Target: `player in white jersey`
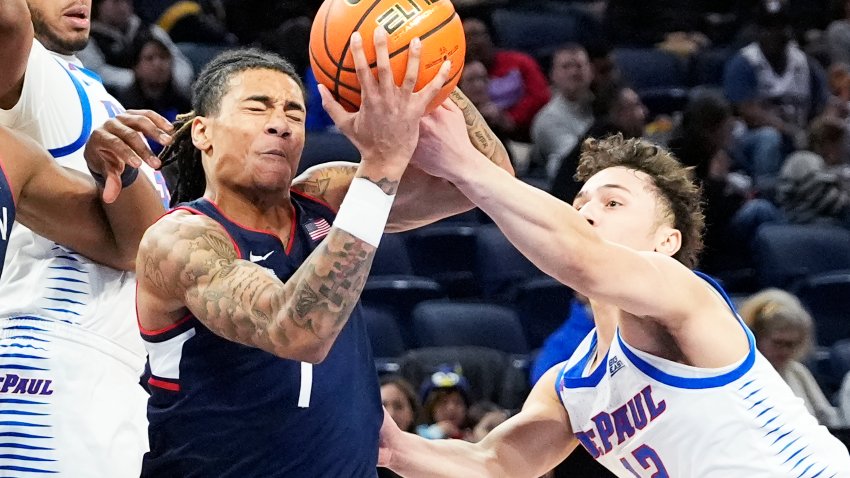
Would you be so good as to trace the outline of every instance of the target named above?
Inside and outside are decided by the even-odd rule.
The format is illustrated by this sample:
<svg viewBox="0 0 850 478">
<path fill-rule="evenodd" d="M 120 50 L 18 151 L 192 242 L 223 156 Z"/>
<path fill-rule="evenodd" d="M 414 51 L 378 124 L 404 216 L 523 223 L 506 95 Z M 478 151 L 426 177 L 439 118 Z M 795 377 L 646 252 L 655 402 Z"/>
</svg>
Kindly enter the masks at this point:
<svg viewBox="0 0 850 478">
<path fill-rule="evenodd" d="M 452 440 L 426 440 L 400 431 L 385 413 L 380 462 L 403 476 L 449 476 L 538 477 L 557 465 L 580 444 L 619 478 L 779 478 L 850 477 L 850 457 L 846 448 L 814 419 L 755 347 L 754 340 L 718 286 L 691 270 L 701 247 L 703 221 L 699 192 L 688 171 L 663 149 L 639 139 L 625 140 L 620 136 L 585 142 L 577 176 L 586 183 L 571 206 L 497 171 L 463 143 L 443 138 L 452 151 L 438 151 L 416 164 L 430 173 L 448 179 L 493 218 L 510 240 L 540 268 L 589 298 L 596 326 L 567 362 L 551 368 L 535 386 L 521 411 L 476 444 Z M 449 130 L 443 136 L 458 136 Z"/>
<path fill-rule="evenodd" d="M 147 444 L 145 409 L 146 395 L 138 383 L 145 356 L 135 323 L 133 304 L 135 280 L 131 272 L 103 266 L 31 232 L 18 223 L 12 228 L 0 289 L 0 434 L 4 448 L 0 449 L 0 475 L 55 472 L 70 476 L 102 477 L 137 476 Z M 134 144 L 144 160 L 149 154 L 133 129 L 147 132 L 155 138 L 170 129 L 168 122 L 158 116 L 125 115 L 120 105 L 105 90 L 95 74 L 85 69 L 72 55 L 86 44 L 89 31 L 90 0 L 3 0 L 0 9 L 0 123 L 35 139 L 60 165 L 88 173 L 83 154 L 86 142 L 93 133 L 108 137 L 100 146 L 109 150 L 122 141 Z M 153 203 L 137 203 L 133 219 L 142 233 L 165 209 L 155 194 Z M 147 167 L 149 178 L 165 196 L 164 182 Z M 109 195 L 115 196 L 118 175 L 110 175 Z M 79 227 L 72 216 L 64 227 Z M 125 244 L 134 251 L 138 244 Z"/>
</svg>

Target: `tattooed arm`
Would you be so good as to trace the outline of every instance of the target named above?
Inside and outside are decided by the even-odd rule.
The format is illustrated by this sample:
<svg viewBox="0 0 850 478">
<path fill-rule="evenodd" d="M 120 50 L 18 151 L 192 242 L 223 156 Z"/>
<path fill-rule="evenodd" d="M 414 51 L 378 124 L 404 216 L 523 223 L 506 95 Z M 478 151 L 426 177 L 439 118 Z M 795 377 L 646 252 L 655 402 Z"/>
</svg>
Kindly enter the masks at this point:
<svg viewBox="0 0 850 478">
<path fill-rule="evenodd" d="M 422 121 L 420 128 L 421 134 L 413 161 L 420 157 L 438 156 L 441 160 L 452 161 L 449 150 L 444 143 L 453 139 L 448 131 L 457 132 L 460 124 L 465 124 L 467 136 L 474 147 L 501 168 L 514 173 L 505 147 L 496 137 L 476 108 L 458 88 L 451 93 L 451 101 L 458 106 L 451 108 L 442 108 Z M 428 174 L 411 163 L 402 177 L 386 230 L 392 232 L 413 229 L 452 215 L 472 209 L 472 204 L 448 181 Z M 344 162 L 332 162 L 319 165 L 309 169 L 293 181 L 294 189 L 325 201 L 337 210 L 357 169 L 357 164 Z"/>
<path fill-rule="evenodd" d="M 176 212 L 163 218 L 148 230 L 141 243 L 137 263 L 139 273 L 137 300 L 139 319 L 142 327 L 151 330 L 167 327 L 181 318 L 186 308 L 213 332 L 227 339 L 264 350 L 283 358 L 318 363 L 325 358 L 337 336 L 346 323 L 364 285 L 375 251 L 374 247 L 337 228 L 332 228 L 328 236 L 285 284 L 261 267 L 239 258 L 229 237 L 221 227 L 208 217 Z"/>
</svg>

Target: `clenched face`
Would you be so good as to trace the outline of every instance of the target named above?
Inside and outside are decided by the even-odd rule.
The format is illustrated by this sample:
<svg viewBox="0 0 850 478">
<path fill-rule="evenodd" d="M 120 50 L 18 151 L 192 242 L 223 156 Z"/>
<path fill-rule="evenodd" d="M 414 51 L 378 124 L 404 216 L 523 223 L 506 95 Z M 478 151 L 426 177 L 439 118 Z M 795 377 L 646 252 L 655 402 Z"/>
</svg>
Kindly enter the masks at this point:
<svg viewBox="0 0 850 478">
<path fill-rule="evenodd" d="M 71 55 L 83 49 L 88 42 L 90 30 L 91 6 L 91 0 L 28 0 L 27 2 L 31 15 L 36 37 L 47 49 L 62 54 Z"/>
</svg>

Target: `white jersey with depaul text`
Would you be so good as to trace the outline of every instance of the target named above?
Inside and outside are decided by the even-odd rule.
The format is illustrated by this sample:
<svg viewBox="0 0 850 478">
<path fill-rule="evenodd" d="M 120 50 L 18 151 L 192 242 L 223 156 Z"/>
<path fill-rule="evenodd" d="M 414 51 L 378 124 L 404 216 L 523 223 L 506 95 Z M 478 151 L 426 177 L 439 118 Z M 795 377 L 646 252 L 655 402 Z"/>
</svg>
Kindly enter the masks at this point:
<svg viewBox="0 0 850 478">
<path fill-rule="evenodd" d="M 573 432 L 590 454 L 618 476 L 624 478 L 813 478 L 850 477 L 850 456 L 845 446 L 835 438 L 808 413 L 801 399 L 795 396 L 771 365 L 757 350 L 752 333 L 741 323 L 749 341 L 749 353 L 738 363 L 719 369 L 696 368 L 659 358 L 630 347 L 617 332 L 607 354 L 595 369 L 590 370 L 597 347 L 596 330 L 592 331 L 564 366 L 556 383 L 556 390 L 569 415 Z"/>
<path fill-rule="evenodd" d="M 97 264 L 74 252 L 36 235 L 20 224 L 15 224 L 10 237 L 3 275 L 0 279 L 0 317 L 31 316 L 73 324 L 114 343 L 138 356 L 138 370 L 144 367 L 144 349 L 136 326 L 134 304 L 135 275 Z M 56 161 L 63 166 L 87 172 L 83 156 L 84 146 L 92 130 L 123 110 L 119 103 L 105 90 L 97 75 L 83 68 L 77 58 L 51 53 L 37 41 L 33 41 L 21 98 L 11 110 L 0 110 L 0 124 L 30 136 L 49 151 Z M 165 198 L 168 193 L 160 174 L 147 168 L 146 172 Z M 69 228 L 74 226 L 74 218 L 65 218 Z"/>
</svg>

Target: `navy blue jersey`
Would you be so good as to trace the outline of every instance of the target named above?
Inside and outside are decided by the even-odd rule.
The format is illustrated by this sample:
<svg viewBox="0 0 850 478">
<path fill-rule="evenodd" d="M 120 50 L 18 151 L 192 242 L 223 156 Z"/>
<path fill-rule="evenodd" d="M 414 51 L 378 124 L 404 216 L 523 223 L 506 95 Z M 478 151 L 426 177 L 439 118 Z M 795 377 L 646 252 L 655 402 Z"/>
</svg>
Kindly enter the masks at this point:
<svg viewBox="0 0 850 478">
<path fill-rule="evenodd" d="M 3 266 L 5 260 L 9 236 L 15 219 L 15 204 L 10 182 L 6 174 L 2 164 L 2 159 L 0 159 L 0 276 L 2 276 Z"/>
<path fill-rule="evenodd" d="M 141 332 L 149 354 L 148 367 L 151 396 L 148 407 L 150 450 L 144 457 L 142 477 L 376 477 L 378 438 L 383 416 L 378 383 L 366 327 L 358 304 L 323 363 L 315 365 L 280 358 L 259 349 L 238 344 L 215 335 L 191 314 L 168 329 Z M 333 211 L 319 201 L 293 193 L 294 221 L 291 236 L 284 241 L 270 233 L 248 229 L 229 220 L 213 203 L 203 199 L 187 204 L 184 208 L 210 217 L 222 225 L 231 237 L 241 258 L 264 266 L 286 282 L 327 234 L 334 217 Z"/>
</svg>

